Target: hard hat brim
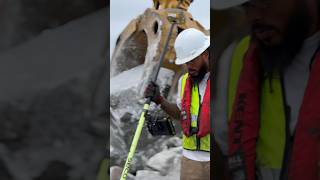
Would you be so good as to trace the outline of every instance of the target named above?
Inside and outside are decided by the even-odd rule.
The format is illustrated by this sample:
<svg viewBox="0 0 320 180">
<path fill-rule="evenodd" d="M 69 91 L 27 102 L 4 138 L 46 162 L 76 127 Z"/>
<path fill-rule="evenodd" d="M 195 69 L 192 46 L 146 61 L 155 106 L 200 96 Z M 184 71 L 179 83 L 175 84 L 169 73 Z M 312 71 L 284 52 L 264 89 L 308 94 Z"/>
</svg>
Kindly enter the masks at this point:
<svg viewBox="0 0 320 180">
<path fill-rule="evenodd" d="M 210 45 L 210 37 L 208 37 L 204 44 L 204 46 L 190 56 L 185 58 L 180 59 L 178 58 L 176 59 L 175 64 L 177 65 L 181 65 L 193 60 L 194 59 L 203 53 Z"/>
</svg>

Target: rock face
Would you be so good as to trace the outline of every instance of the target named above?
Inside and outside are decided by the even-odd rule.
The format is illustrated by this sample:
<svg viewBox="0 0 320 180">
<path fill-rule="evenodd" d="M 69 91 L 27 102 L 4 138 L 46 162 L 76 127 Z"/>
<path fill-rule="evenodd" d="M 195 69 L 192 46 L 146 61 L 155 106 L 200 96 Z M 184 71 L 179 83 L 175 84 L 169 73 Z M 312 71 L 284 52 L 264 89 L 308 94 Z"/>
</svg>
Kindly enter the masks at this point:
<svg viewBox="0 0 320 180">
<path fill-rule="evenodd" d="M 101 11 L 69 23 L 56 29 L 46 31 L 32 40 L 0 54 L 0 83 L 5 85 L 0 94 L 0 115 L 1 119 L 0 134 L 0 179 L 9 180 L 92 180 L 96 178 L 100 161 L 105 157 L 107 140 L 105 131 L 107 118 L 105 109 L 100 104 L 106 104 L 107 95 L 106 91 L 107 85 L 105 61 L 106 25 L 105 21 L 106 17 L 105 9 Z"/>
<path fill-rule="evenodd" d="M 141 170 L 139 170 L 135 172 L 136 176 L 131 175 L 133 174 L 128 174 L 127 179 L 130 180 L 148 180 L 152 179 L 157 180 L 176 180 L 180 179 L 180 167 L 182 147 L 175 147 L 171 148 L 167 147 L 167 148 L 162 149 L 162 151 L 152 156 L 147 162 L 145 169 Z M 122 167 L 114 166 L 110 168 L 111 176 L 111 180 L 116 180 L 120 179 L 121 174 L 122 170 Z M 176 141 L 177 140 L 180 142 L 180 138 L 172 138 L 168 141 L 172 140 Z"/>
<path fill-rule="evenodd" d="M 104 7 L 108 4 L 106 0 L 13 0 L 0 0 L 0 47 L 0 51 L 4 50 L 28 40 L 41 33 L 44 29 L 55 28 L 64 24 L 70 21 L 88 14 Z"/>
<path fill-rule="evenodd" d="M 116 76 L 112 77 L 110 83 L 110 112 L 111 116 L 110 127 L 110 160 L 111 166 L 118 166 L 123 167 L 127 156 L 140 115 L 143 106 L 144 100 L 141 95 L 141 91 L 140 84 L 144 81 L 143 73 L 145 66 L 141 65 L 126 71 L 124 71 Z M 145 127 L 142 132 L 130 171 L 131 173 L 136 175 L 135 180 L 146 179 L 155 176 L 168 177 L 165 171 L 175 166 L 178 160 L 175 158 L 180 157 L 180 151 L 174 148 L 181 146 L 181 141 L 179 137 L 162 136 L 156 137 L 152 137 Z M 168 84 L 172 84 L 172 79 L 175 73 L 165 68 L 161 68 L 157 82 L 160 87 L 164 87 Z M 160 109 L 155 104 L 151 104 L 151 112 L 157 111 Z M 157 167 L 155 163 L 158 159 L 168 155 Z M 115 180 L 122 174 L 114 171 Z M 164 154 L 156 155 L 156 154 L 164 150 Z M 177 168 L 171 173 L 177 173 Z M 174 100 L 174 97 L 169 97 L 169 99 Z M 180 133 L 179 128 L 177 128 L 178 134 Z"/>
<path fill-rule="evenodd" d="M 151 157 L 147 162 L 147 167 L 157 171 L 160 172 L 161 175 L 168 175 L 171 170 L 173 170 L 170 168 L 174 165 L 177 165 L 180 160 L 181 159 L 177 158 L 181 154 L 182 148 L 180 147 L 176 147 L 178 148 L 173 148 L 166 150 L 163 151 Z"/>
<path fill-rule="evenodd" d="M 129 174 L 127 179 L 130 180 L 148 180 L 152 179 L 157 180 L 176 180 L 180 179 L 180 163 L 182 147 L 176 147 L 174 148 L 168 148 L 165 150 L 156 154 L 150 158 L 147 162 L 147 167 L 143 170 L 139 170 L 136 172 L 136 176 Z M 122 168 L 118 167 L 111 167 L 110 172 L 111 170 L 111 180 L 117 180 L 121 177 Z M 180 142 L 179 138 L 174 140 L 179 140 Z"/>
</svg>

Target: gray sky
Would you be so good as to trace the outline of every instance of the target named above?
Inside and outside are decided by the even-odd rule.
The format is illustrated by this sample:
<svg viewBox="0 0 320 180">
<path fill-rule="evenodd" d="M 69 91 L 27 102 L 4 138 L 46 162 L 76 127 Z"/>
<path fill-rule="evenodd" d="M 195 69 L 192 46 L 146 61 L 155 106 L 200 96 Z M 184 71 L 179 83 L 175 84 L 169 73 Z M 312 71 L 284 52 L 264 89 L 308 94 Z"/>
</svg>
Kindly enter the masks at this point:
<svg viewBox="0 0 320 180">
<path fill-rule="evenodd" d="M 153 0 L 111 0 L 110 3 L 110 54 L 111 56 L 115 45 L 115 42 L 118 36 L 129 22 L 136 17 L 144 12 L 144 10 L 148 8 L 153 7 Z M 200 22 L 206 29 L 210 29 L 210 0 L 194 0 L 189 9 L 189 11 L 192 15 L 194 19 Z"/>
</svg>

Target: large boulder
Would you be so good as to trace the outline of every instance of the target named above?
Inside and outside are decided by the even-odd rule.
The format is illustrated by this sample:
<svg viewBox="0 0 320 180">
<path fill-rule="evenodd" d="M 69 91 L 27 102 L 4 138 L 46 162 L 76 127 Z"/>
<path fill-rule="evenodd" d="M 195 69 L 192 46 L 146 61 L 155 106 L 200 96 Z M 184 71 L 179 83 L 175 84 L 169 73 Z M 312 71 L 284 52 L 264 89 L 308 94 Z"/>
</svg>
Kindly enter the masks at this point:
<svg viewBox="0 0 320 180">
<path fill-rule="evenodd" d="M 101 11 L 71 22 L 55 29 L 45 31 L 35 38 L 14 48 L 0 54 L 0 82 L 3 86 L 0 95 L 0 115 L 1 119 L 0 134 L 0 179 L 25 180 L 41 179 L 72 180 L 91 180 L 96 178 L 100 161 L 106 156 L 106 136 L 105 125 L 107 118 L 105 108 L 97 108 L 106 103 L 107 96 L 106 89 L 107 85 L 105 61 L 105 46 L 107 38 L 106 9 Z"/>
<path fill-rule="evenodd" d="M 144 101 L 143 97 L 141 96 L 143 89 L 141 89 L 141 85 L 146 78 L 142 76 L 145 66 L 141 65 L 121 73 L 111 78 L 110 85 L 110 139 L 110 160 L 111 165 L 118 165 L 123 166 L 127 156 L 142 110 Z M 130 172 L 134 173 L 138 170 L 144 169 L 149 158 L 155 154 L 165 149 L 169 146 L 178 146 L 182 145 L 177 143 L 176 137 L 170 137 L 164 136 L 154 137 L 144 128 L 143 128 L 136 152 L 135 156 L 134 156 Z M 161 68 L 157 82 L 160 87 L 164 87 L 168 84 L 172 84 L 172 77 L 174 76 L 174 72 L 165 68 Z M 159 113 L 159 107 L 152 103 L 150 109 L 151 112 L 155 111 Z"/>
<path fill-rule="evenodd" d="M 151 179 L 158 180 L 176 180 L 180 178 L 180 167 L 182 147 L 177 147 L 175 148 L 171 148 L 158 153 L 153 156 L 148 160 L 146 169 L 138 171 L 136 175 L 135 180 L 147 180 Z"/>
<path fill-rule="evenodd" d="M 40 34 L 44 30 L 58 27 L 74 19 L 82 17 L 98 10 L 106 6 L 108 1 L 104 0 L 13 0 L 0 0 L 0 47 L 0 51 L 5 50 L 22 43 L 27 41 Z"/>
<path fill-rule="evenodd" d="M 158 153 L 150 158 L 147 162 L 147 167 L 154 170 L 158 171 L 162 175 L 168 175 L 178 163 L 176 162 L 180 162 L 180 158 L 182 151 L 182 147 L 175 147 L 177 148 L 173 148 L 166 150 L 161 151 L 163 152 Z"/>
<path fill-rule="evenodd" d="M 152 179 L 157 180 L 176 180 L 180 178 L 180 167 L 182 147 L 176 147 L 170 148 L 166 147 L 168 148 L 152 156 L 147 162 L 145 169 L 136 171 L 136 176 L 131 175 L 133 174 L 128 174 L 127 179 L 130 180 L 148 180 Z M 116 180 L 120 179 L 122 168 L 117 166 L 113 166 L 110 168 L 111 180 Z M 173 142 L 179 139 L 172 138 Z"/>
</svg>

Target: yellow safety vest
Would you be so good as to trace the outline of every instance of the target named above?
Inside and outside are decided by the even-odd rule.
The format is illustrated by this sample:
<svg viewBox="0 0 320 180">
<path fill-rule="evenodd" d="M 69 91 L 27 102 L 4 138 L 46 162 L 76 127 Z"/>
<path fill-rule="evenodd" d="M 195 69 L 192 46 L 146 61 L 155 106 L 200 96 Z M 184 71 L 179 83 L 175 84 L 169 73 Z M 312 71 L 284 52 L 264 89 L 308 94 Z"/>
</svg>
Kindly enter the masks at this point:
<svg viewBox="0 0 320 180">
<path fill-rule="evenodd" d="M 183 148 L 188 150 L 199 151 L 203 151 L 210 152 L 210 134 L 207 135 L 201 138 L 197 137 L 195 134 L 188 137 L 184 135 L 183 136 Z M 200 108 L 201 100 L 199 97 L 199 91 L 198 86 L 194 86 L 192 87 L 191 98 L 191 105 L 190 109 L 191 117 L 191 127 L 197 128 L 198 124 L 197 121 Z M 182 100 L 184 92 L 186 82 L 188 77 L 188 73 L 186 73 L 182 78 L 181 97 Z"/>
<path fill-rule="evenodd" d="M 271 89 L 269 81 L 265 80 L 262 84 L 261 90 L 260 105 L 260 122 L 259 136 L 257 142 L 256 148 L 257 158 L 257 164 L 259 167 L 273 169 L 281 169 L 284 155 L 285 145 L 285 135 L 286 137 L 285 128 L 285 112 L 283 99 L 282 94 L 282 90 L 280 78 L 279 76 L 275 76 L 272 80 L 272 89 Z M 243 64 L 244 57 L 250 43 L 250 38 L 245 36 L 240 42 L 235 49 L 232 58 L 228 88 L 228 118 L 230 119 L 238 82 L 240 74 Z"/>
</svg>

